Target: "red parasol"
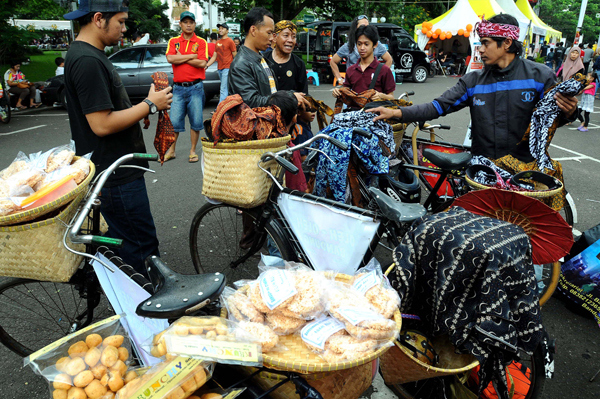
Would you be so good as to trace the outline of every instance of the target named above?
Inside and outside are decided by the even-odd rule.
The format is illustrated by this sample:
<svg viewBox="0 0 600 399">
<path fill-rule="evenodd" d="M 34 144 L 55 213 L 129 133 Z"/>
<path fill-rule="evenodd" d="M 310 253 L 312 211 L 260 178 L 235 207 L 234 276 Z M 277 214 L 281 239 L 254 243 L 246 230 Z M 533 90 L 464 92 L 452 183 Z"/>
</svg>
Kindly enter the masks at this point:
<svg viewBox="0 0 600 399">
<path fill-rule="evenodd" d="M 532 249 L 533 263 L 538 265 L 556 262 L 570 251 L 573 241 L 572 228 L 564 220 L 559 213 L 538 200 L 515 192 L 495 189 L 483 189 L 485 190 L 473 191 L 454 200 L 453 206 L 459 206 L 470 212 L 506 221 L 516 225 L 522 227 L 530 238 Z"/>
</svg>

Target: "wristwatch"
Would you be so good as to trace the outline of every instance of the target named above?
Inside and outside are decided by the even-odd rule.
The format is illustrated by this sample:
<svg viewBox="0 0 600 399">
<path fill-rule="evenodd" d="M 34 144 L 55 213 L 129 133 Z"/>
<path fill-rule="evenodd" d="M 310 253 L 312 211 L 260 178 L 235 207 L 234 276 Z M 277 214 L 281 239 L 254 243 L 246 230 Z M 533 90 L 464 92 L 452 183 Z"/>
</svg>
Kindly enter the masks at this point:
<svg viewBox="0 0 600 399">
<path fill-rule="evenodd" d="M 151 101 L 148 99 L 144 99 L 143 101 L 147 104 L 148 104 L 150 111 L 151 116 L 157 112 L 158 112 L 157 106 Z"/>
</svg>

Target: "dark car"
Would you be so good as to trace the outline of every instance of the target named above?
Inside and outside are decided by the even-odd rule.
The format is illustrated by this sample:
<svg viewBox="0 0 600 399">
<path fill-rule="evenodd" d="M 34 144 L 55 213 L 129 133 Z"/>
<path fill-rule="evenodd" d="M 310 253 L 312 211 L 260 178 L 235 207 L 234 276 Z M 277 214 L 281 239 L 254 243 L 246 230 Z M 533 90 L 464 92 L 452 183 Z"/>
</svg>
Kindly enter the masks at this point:
<svg viewBox="0 0 600 399">
<path fill-rule="evenodd" d="M 388 23 L 374 23 L 370 25 L 377 27 L 380 38 L 380 45 L 385 45 L 394 60 L 394 71 L 397 76 L 410 77 L 413 81 L 421 83 L 426 81 L 430 68 L 429 60 L 425 52 L 419 49 L 416 43 L 404 29 L 396 25 Z M 318 21 L 310 25 L 317 30 L 317 37 L 312 65 L 314 71 L 318 72 L 322 81 L 333 82 L 333 75 L 329 63 L 333 56 L 342 45 L 347 42 L 347 37 L 351 22 Z M 343 59 L 339 66 L 341 73 L 345 71 L 347 60 Z"/>
<path fill-rule="evenodd" d="M 120 76 L 128 95 L 133 102 L 138 102 L 147 97 L 152 81 L 151 75 L 155 72 L 162 71 L 168 74 L 170 83 L 172 86 L 173 78 L 172 66 L 166 59 L 167 44 L 133 46 L 120 50 L 109 57 Z M 64 76 L 56 76 L 47 81 L 43 96 L 43 102 L 50 105 L 55 102 L 66 104 L 66 99 L 64 89 Z M 220 82 L 216 62 L 206 70 L 206 77 L 204 84 L 206 102 L 219 93 L 220 89 Z"/>
</svg>

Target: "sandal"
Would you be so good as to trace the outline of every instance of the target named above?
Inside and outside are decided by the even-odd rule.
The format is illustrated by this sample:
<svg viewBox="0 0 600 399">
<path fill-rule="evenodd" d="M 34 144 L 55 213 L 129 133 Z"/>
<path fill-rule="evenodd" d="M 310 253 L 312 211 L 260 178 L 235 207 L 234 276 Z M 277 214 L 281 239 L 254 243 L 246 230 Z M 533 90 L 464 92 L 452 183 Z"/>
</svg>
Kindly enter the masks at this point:
<svg viewBox="0 0 600 399">
<path fill-rule="evenodd" d="M 26 106 L 22 105 L 21 106 L 14 108 L 17 110 L 26 110 L 27 108 Z"/>
<path fill-rule="evenodd" d="M 176 159 L 176 155 L 175 154 L 171 155 L 166 155 L 165 153 L 164 162 L 170 161 L 168 160 Z"/>
<path fill-rule="evenodd" d="M 194 163 L 198 162 L 199 159 L 197 154 L 195 155 L 190 155 L 189 158 L 189 163 Z"/>
<path fill-rule="evenodd" d="M 42 104 L 43 103 L 36 103 L 32 105 L 32 108 L 36 108 L 35 109 L 39 108 Z"/>
</svg>

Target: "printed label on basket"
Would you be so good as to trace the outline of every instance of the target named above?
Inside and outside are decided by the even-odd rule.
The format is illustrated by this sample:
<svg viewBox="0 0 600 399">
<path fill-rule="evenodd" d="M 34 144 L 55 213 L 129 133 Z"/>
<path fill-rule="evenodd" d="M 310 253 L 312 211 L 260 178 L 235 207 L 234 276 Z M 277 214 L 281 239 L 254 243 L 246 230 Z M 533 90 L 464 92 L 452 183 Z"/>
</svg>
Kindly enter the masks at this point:
<svg viewBox="0 0 600 399">
<path fill-rule="evenodd" d="M 379 320 L 385 318 L 377 313 L 372 311 L 356 308 L 339 308 L 334 310 L 347 320 L 353 325 L 357 325 L 363 321 L 368 320 Z"/>
<path fill-rule="evenodd" d="M 169 335 L 165 335 L 166 348 L 168 353 L 180 354 L 213 360 L 234 361 L 244 363 L 254 364 L 259 363 L 259 354 L 261 351 L 259 345 L 254 343 L 219 341 L 215 341 L 196 336 L 190 335 L 183 337 Z"/>
<path fill-rule="evenodd" d="M 357 279 L 352 286 L 352 288 L 358 291 L 364 295 L 370 289 L 379 283 L 379 278 L 378 278 L 376 270 L 372 270 L 371 272 L 365 274 Z"/>
<path fill-rule="evenodd" d="M 303 340 L 309 344 L 317 347 L 324 350 L 325 342 L 330 336 L 343 329 L 344 329 L 344 324 L 340 321 L 332 317 L 328 317 L 323 319 L 312 322 L 305 326 L 301 331 L 301 336 Z"/>
<path fill-rule="evenodd" d="M 280 270 L 272 269 L 262 274 L 259 278 L 259 285 L 262 298 L 267 306 L 272 310 L 289 298 L 296 294 L 297 292 L 289 273 L 285 270 Z"/>
<path fill-rule="evenodd" d="M 152 377 L 149 382 L 143 385 L 133 394 L 127 397 L 134 398 L 155 399 L 167 397 L 168 394 L 192 376 L 191 372 L 195 371 L 198 367 L 202 367 L 202 360 L 194 358 L 180 356 L 169 363 Z"/>
</svg>

